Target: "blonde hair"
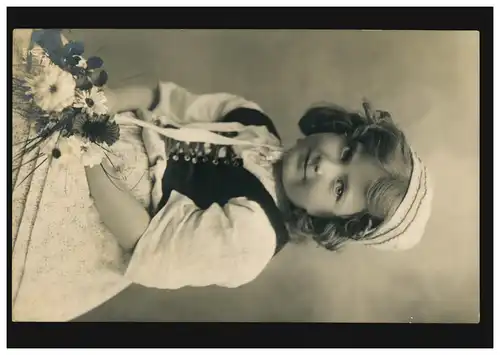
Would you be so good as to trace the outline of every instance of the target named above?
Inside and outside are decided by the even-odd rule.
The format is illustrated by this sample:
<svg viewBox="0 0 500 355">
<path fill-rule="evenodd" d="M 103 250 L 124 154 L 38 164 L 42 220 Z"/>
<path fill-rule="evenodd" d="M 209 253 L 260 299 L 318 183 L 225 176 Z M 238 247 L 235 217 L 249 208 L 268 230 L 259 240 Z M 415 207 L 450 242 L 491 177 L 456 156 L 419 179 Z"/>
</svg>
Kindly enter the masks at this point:
<svg viewBox="0 0 500 355">
<path fill-rule="evenodd" d="M 306 112 L 299 122 L 300 129 L 306 135 L 321 133 L 332 133 L 346 136 L 351 143 L 362 144 L 365 154 L 373 156 L 389 175 L 374 182 L 366 191 L 367 209 L 347 217 L 336 217 L 326 218 L 311 216 L 306 211 L 295 206 L 290 206 L 287 218 L 287 224 L 292 236 L 292 240 L 298 242 L 312 239 L 322 246 L 329 250 L 338 250 L 346 243 L 363 239 L 369 239 L 375 229 L 386 220 L 392 216 L 403 199 L 407 191 L 412 170 L 412 162 L 410 148 L 403 133 L 393 122 L 388 112 L 382 111 L 371 112 L 370 105 L 366 101 L 363 105 L 365 114 L 349 112 L 336 105 L 329 104 L 313 107 Z"/>
</svg>

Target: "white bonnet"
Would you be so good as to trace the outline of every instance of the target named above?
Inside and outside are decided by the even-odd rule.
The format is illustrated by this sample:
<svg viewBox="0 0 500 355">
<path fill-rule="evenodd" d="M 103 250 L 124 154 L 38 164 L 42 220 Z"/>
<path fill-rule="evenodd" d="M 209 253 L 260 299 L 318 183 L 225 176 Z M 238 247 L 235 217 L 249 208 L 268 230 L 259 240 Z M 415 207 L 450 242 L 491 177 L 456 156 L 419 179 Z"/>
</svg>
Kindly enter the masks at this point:
<svg viewBox="0 0 500 355">
<path fill-rule="evenodd" d="M 433 193 L 431 181 L 428 171 L 416 153 L 412 150 L 413 167 L 408 190 L 403 200 L 392 217 L 378 228 L 371 237 L 364 242 L 364 244 L 383 250 L 388 250 L 397 251 L 410 249 L 419 243 L 424 234 L 427 223 L 431 213 Z"/>
</svg>

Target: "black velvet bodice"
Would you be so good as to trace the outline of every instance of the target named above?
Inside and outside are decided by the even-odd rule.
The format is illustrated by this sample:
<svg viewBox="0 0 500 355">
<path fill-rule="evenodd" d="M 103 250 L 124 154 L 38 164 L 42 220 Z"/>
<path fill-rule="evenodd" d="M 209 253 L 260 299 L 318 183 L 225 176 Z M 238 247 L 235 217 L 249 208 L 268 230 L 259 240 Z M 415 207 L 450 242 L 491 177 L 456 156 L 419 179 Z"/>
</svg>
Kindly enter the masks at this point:
<svg viewBox="0 0 500 355">
<path fill-rule="evenodd" d="M 285 245 L 289 238 L 282 216 L 272 197 L 262 184 L 259 179 L 243 167 L 241 158 L 235 154 L 231 147 L 192 143 L 188 144 L 170 139 L 167 143 L 167 154 L 169 160 L 162 181 L 163 196 L 158 207 L 158 211 L 165 205 L 172 191 L 174 190 L 188 197 L 201 209 L 206 209 L 214 203 L 224 206 L 231 198 L 245 197 L 258 203 L 266 213 L 276 233 L 277 243 L 275 254 Z M 256 110 L 241 108 L 232 111 L 223 118 L 221 122 L 236 122 L 246 125 L 265 125 L 270 132 L 277 136 L 277 132 L 272 122 L 267 116 Z M 223 135 L 232 136 L 229 132 Z"/>
</svg>

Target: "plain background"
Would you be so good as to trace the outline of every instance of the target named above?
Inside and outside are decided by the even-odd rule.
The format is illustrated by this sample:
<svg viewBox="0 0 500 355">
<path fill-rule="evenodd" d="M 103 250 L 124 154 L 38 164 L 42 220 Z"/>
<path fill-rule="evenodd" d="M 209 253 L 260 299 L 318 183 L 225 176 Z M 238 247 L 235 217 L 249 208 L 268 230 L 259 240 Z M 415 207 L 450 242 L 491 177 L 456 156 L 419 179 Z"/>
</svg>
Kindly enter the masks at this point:
<svg viewBox="0 0 500 355">
<path fill-rule="evenodd" d="M 433 213 L 422 241 L 414 250 L 400 253 L 380 252 L 361 247 L 350 247 L 340 253 L 332 253 L 315 247 L 287 246 L 255 281 L 238 289 L 206 288 L 169 291 L 147 289 L 135 285 L 79 319 L 88 321 L 224 321 L 387 322 L 479 322 L 479 36 L 477 32 L 431 31 L 186 30 L 72 30 L 66 38 L 85 41 L 87 55 L 97 54 L 103 58 L 110 77 L 110 87 L 138 84 L 154 85 L 158 80 L 172 81 L 197 93 L 224 91 L 240 95 L 256 102 L 273 118 L 287 146 L 299 136 L 296 122 L 311 103 L 327 100 L 354 109 L 360 109 L 362 97 L 368 97 L 376 107 L 391 112 L 431 171 L 435 192 Z"/>
</svg>

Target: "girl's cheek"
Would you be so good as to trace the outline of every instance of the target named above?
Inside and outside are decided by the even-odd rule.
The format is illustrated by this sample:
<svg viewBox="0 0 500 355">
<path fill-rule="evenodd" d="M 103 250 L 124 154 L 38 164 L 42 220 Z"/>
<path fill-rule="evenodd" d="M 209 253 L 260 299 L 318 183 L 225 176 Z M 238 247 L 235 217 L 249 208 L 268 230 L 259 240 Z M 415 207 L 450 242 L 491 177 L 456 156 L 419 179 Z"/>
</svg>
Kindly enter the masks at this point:
<svg viewBox="0 0 500 355">
<path fill-rule="evenodd" d="M 316 182 L 315 182 L 305 186 L 307 186 L 307 188 L 305 192 L 306 197 L 305 199 L 309 202 L 307 203 L 317 204 L 323 200 L 325 195 L 325 191 L 322 190 L 320 185 Z"/>
</svg>

